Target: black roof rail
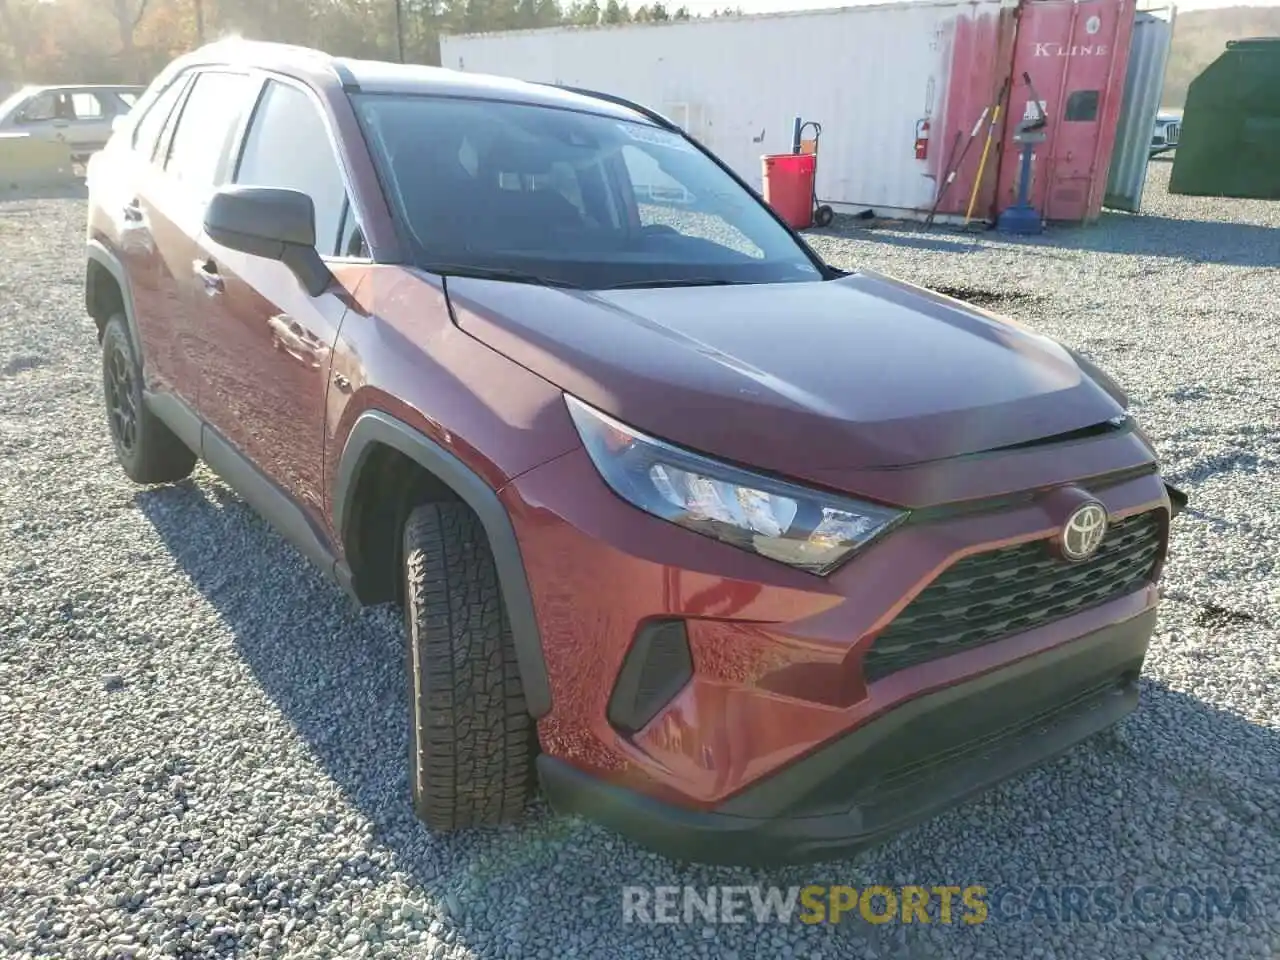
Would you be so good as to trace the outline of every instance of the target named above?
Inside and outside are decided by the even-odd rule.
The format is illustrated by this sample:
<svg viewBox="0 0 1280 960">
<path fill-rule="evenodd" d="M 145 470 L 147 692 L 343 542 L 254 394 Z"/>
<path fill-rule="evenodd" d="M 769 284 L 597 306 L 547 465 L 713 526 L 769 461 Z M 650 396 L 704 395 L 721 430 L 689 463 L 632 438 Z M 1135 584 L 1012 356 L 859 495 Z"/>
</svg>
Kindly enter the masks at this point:
<svg viewBox="0 0 1280 960">
<path fill-rule="evenodd" d="M 642 115 L 663 127 L 670 130 L 679 131 L 679 127 L 670 120 L 652 109 L 622 97 L 593 90 L 560 84 L 543 82 L 539 85 L 548 86 L 587 97 L 601 100 L 630 109 Z"/>
<path fill-rule="evenodd" d="M 337 75 L 341 84 L 346 92 L 351 93 L 360 91 L 359 83 L 353 73 L 343 60 L 339 58 L 331 58 L 330 63 L 331 67 Z"/>
</svg>

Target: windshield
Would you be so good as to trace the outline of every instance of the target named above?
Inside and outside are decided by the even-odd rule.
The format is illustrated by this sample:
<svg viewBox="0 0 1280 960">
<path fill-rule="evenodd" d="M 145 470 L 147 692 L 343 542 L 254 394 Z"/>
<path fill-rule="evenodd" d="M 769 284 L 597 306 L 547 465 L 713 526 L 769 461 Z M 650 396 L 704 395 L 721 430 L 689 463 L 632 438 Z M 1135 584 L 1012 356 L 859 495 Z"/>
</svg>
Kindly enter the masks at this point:
<svg viewBox="0 0 1280 960">
<path fill-rule="evenodd" d="M 654 125 L 550 107 L 476 99 L 368 94 L 353 98 L 391 200 L 414 243 L 419 266 L 441 272 L 489 271 L 491 275 L 589 288 L 672 284 L 751 283 L 822 280 L 824 275 L 789 233 L 724 170 L 680 135 Z"/>
<path fill-rule="evenodd" d="M 8 97 L 0 101 L 0 119 L 4 119 L 17 108 L 20 104 L 24 102 L 32 92 L 30 88 L 21 88 Z"/>
</svg>

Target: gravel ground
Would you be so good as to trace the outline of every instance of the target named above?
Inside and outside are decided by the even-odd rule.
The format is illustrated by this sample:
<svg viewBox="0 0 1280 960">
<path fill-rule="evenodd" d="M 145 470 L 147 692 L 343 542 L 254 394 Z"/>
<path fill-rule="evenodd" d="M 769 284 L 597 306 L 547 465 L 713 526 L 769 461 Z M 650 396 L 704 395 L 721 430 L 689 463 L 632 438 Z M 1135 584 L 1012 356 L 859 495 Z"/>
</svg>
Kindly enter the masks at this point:
<svg viewBox="0 0 1280 960">
<path fill-rule="evenodd" d="M 1082 349 L 1123 381 L 1175 479 L 1191 491 L 1194 509 L 1176 522 L 1161 623 L 1145 672 L 1143 707 L 1113 733 L 853 861 L 769 872 L 679 867 L 584 823 L 537 812 L 523 827 L 442 840 L 417 827 L 407 804 L 405 694 L 397 616 L 383 608 L 359 613 L 203 468 L 188 485 L 140 490 L 127 483 L 108 451 L 92 327 L 81 308 L 83 201 L 70 198 L 0 202 L 0 804 L 0 955 L 7 957 L 688 957 L 1271 957 L 1280 952 L 1280 664 L 1280 400 L 1280 204 L 1186 200 L 1165 194 L 1168 164 L 1154 163 L 1145 217 L 1111 216 L 1092 230 L 1056 230 L 1032 241 L 847 226 L 813 234 L 828 257 L 960 292 Z M 1050 916 L 965 924 L 624 925 L 622 885 L 809 883 L 1035 886 L 1193 887 L 1249 890 L 1245 914 L 1226 919 L 1121 916 L 1109 923 Z"/>
</svg>

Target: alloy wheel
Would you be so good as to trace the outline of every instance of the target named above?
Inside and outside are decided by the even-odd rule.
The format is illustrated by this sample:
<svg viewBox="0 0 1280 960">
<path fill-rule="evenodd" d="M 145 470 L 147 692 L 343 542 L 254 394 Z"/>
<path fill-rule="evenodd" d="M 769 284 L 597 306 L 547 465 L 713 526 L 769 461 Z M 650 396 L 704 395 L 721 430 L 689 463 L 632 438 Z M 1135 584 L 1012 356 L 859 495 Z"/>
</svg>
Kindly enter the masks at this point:
<svg viewBox="0 0 1280 960">
<path fill-rule="evenodd" d="M 134 388 L 134 375 L 130 358 L 117 346 L 112 352 L 108 365 L 107 378 L 107 405 L 113 436 L 125 452 L 132 452 L 137 441 L 138 419 Z"/>
</svg>

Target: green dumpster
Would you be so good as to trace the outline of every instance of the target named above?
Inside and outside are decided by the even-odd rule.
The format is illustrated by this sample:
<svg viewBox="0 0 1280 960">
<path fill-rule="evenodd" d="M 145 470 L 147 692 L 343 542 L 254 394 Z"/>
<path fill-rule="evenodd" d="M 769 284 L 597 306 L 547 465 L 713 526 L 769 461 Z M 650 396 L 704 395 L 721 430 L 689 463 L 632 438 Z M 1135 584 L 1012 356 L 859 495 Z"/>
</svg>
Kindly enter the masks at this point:
<svg viewBox="0 0 1280 960">
<path fill-rule="evenodd" d="M 1230 41 L 1223 54 L 1201 73 L 1189 87 L 1169 189 L 1173 194 L 1280 200 L 1280 37 Z"/>
</svg>

